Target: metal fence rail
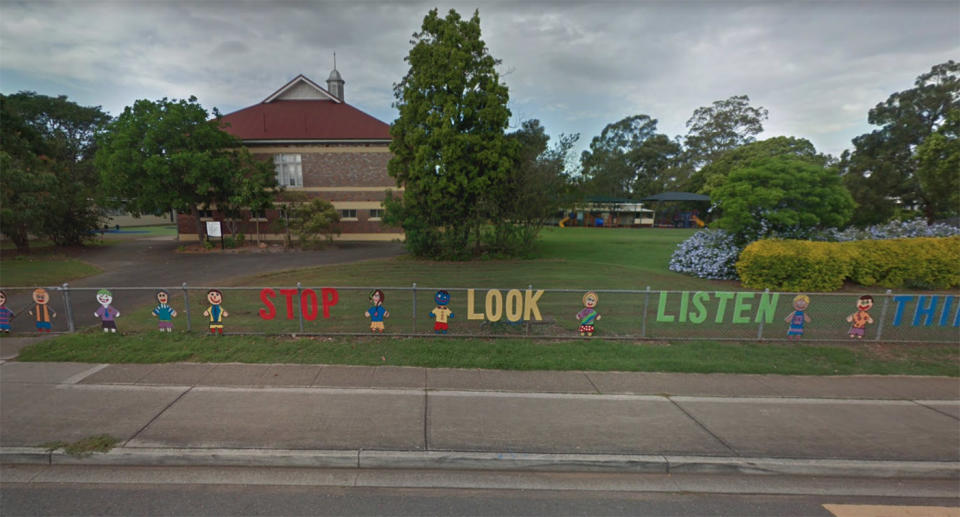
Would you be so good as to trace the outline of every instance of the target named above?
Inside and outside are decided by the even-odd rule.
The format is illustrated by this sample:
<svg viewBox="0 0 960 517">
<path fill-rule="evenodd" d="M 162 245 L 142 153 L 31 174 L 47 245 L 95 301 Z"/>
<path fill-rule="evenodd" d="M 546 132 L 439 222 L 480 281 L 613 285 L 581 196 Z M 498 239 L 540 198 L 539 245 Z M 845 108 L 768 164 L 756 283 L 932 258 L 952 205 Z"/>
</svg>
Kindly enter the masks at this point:
<svg viewBox="0 0 960 517">
<path fill-rule="evenodd" d="M 120 312 L 115 321 L 120 333 L 158 331 L 157 292 L 164 289 L 177 316 L 171 319 L 175 332 L 207 333 L 212 325 L 222 324 L 224 334 L 334 336 L 382 335 L 371 330 L 370 292 L 380 288 L 385 300 L 384 336 L 433 336 L 493 338 L 580 339 L 586 291 L 577 289 L 538 289 L 533 286 L 490 288 L 399 286 L 279 286 L 247 287 L 189 286 L 185 283 L 178 286 L 105 287 L 112 294 L 111 306 Z M 960 344 L 960 293 L 871 293 L 872 305 L 866 310 L 859 310 L 863 293 L 808 293 L 808 303 L 797 321 L 794 304 L 799 293 L 740 291 L 685 291 L 648 289 L 642 290 L 597 290 L 593 338 L 628 340 L 695 340 L 774 341 L 799 340 L 808 342 L 867 341 Z M 62 286 L 45 287 L 49 295 L 50 332 L 71 332 L 99 325 L 97 288 Z M 14 334 L 37 333 L 38 306 L 32 299 L 33 287 L 2 288 L 7 296 L 7 306 L 15 315 L 11 326 Z M 435 294 L 442 289 L 450 294 L 448 330 L 444 335 L 435 331 Z M 212 304 L 207 297 L 212 288 L 221 291 L 224 316 L 219 322 L 211 321 Z M 793 318 L 795 328 L 800 336 L 788 336 Z M 861 321 L 862 335 L 851 327 Z"/>
</svg>

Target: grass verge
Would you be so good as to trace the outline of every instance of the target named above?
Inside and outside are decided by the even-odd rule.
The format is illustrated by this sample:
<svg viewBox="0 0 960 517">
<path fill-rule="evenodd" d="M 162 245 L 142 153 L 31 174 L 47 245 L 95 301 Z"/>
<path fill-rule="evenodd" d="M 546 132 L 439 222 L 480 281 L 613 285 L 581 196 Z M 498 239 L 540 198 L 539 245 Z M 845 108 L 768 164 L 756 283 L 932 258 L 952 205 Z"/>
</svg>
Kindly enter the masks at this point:
<svg viewBox="0 0 960 517">
<path fill-rule="evenodd" d="M 595 340 L 550 342 L 517 339 L 375 338 L 304 338 L 245 336 L 203 337 L 177 333 L 170 334 L 150 333 L 127 335 L 103 335 L 99 333 L 78 333 L 40 342 L 22 349 L 19 361 L 68 361 L 104 363 L 222 362 L 373 365 L 524 370 L 569 370 L 818 375 L 884 374 L 960 376 L 960 349 L 952 345 L 855 344 L 834 346 L 795 344 L 693 342 L 673 343 L 641 343 Z"/>
<path fill-rule="evenodd" d="M 49 442 L 40 444 L 41 447 L 51 451 L 62 449 L 71 456 L 86 457 L 95 452 L 105 453 L 110 451 L 120 440 L 109 435 L 104 434 L 87 437 L 71 443 L 61 441 Z"/>
</svg>

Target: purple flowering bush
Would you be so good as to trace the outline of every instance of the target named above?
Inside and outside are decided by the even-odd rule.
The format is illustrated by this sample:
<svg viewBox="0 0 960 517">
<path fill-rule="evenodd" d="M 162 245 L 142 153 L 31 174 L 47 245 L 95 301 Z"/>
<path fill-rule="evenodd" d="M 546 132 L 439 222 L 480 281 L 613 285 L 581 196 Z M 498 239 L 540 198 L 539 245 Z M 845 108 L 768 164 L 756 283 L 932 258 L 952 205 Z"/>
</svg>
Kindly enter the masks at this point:
<svg viewBox="0 0 960 517">
<path fill-rule="evenodd" d="M 706 279 L 715 279 L 726 280 L 738 278 L 735 267 L 736 262 L 742 250 L 735 244 L 733 235 L 722 230 L 703 229 L 697 232 L 692 236 L 679 244 L 671 257 L 669 268 L 672 271 L 683 273 Z"/>
<path fill-rule="evenodd" d="M 830 228 L 815 235 L 811 240 L 843 242 L 862 240 L 882 240 L 900 238 L 929 237 L 948 237 L 960 234 L 960 228 L 946 224 L 940 223 L 929 225 L 922 217 L 907 221 L 892 221 L 885 224 L 871 226 L 865 229 L 851 227 L 841 231 L 835 228 Z"/>
</svg>

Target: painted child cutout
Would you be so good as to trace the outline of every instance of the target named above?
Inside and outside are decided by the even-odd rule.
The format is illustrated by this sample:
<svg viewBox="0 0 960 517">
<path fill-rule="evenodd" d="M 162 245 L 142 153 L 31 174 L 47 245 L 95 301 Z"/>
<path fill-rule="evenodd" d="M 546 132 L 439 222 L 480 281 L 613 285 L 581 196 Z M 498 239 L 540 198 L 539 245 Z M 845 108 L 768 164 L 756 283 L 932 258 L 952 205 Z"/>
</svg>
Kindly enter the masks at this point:
<svg viewBox="0 0 960 517">
<path fill-rule="evenodd" d="M 56 312 L 48 306 L 50 298 L 48 292 L 42 288 L 38 288 L 33 291 L 32 297 L 36 305 L 29 312 L 30 315 L 36 317 L 36 327 L 39 332 L 51 332 L 52 326 L 51 320 L 56 317 Z"/>
<path fill-rule="evenodd" d="M 211 305 L 203 312 L 203 316 L 209 316 L 210 320 L 209 326 L 211 334 L 223 335 L 223 318 L 228 317 L 227 311 L 221 307 L 223 297 L 222 292 L 216 289 L 213 289 L 208 292 L 207 297 L 208 301 Z"/>
<path fill-rule="evenodd" d="M 809 323 L 811 320 L 809 316 L 805 314 L 805 310 L 809 307 L 810 300 L 809 296 L 802 294 L 798 294 L 794 299 L 792 305 L 794 309 L 784 320 L 789 323 L 787 335 L 789 339 L 799 340 L 804 333 L 804 327 L 805 323 Z"/>
<path fill-rule="evenodd" d="M 93 314 L 102 321 L 102 328 L 104 332 L 108 332 L 117 333 L 117 328 L 115 319 L 120 315 L 118 310 L 111 305 L 113 298 L 111 292 L 106 289 L 100 289 L 97 293 L 97 300 L 101 307 Z"/>
<path fill-rule="evenodd" d="M 16 315 L 5 305 L 7 298 L 6 293 L 0 290 L 0 331 L 9 334 L 11 330 L 11 321 Z"/>
<path fill-rule="evenodd" d="M 177 316 L 177 311 L 168 305 L 169 297 L 169 293 L 165 290 L 159 290 L 156 295 L 158 305 L 153 309 L 152 314 L 158 318 L 158 327 L 160 332 L 172 332 L 173 328 L 172 318 Z"/>
<path fill-rule="evenodd" d="M 369 317 L 371 319 L 370 330 L 374 332 L 384 333 L 384 318 L 389 317 L 389 312 L 382 305 L 385 298 L 383 291 L 379 289 L 375 289 L 370 296 L 370 300 L 373 306 L 364 313 L 365 317 Z"/>
<path fill-rule="evenodd" d="M 871 295 L 863 295 L 858 299 L 857 306 L 857 311 L 846 318 L 846 321 L 853 323 L 848 333 L 850 338 L 862 339 L 865 333 L 865 325 L 874 323 L 868 312 L 874 303 L 873 299 Z"/>
<path fill-rule="evenodd" d="M 602 318 L 595 309 L 598 303 L 598 295 L 591 291 L 585 293 L 582 299 L 585 308 L 580 311 L 576 316 L 579 321 L 579 331 L 581 336 L 592 336 L 595 331 L 595 322 Z"/>
<path fill-rule="evenodd" d="M 435 295 L 435 300 L 437 307 L 430 312 L 430 317 L 435 318 L 434 331 L 439 334 L 446 334 L 448 330 L 448 319 L 454 317 L 454 313 L 447 307 L 450 301 L 450 294 L 444 290 L 440 290 Z"/>
</svg>

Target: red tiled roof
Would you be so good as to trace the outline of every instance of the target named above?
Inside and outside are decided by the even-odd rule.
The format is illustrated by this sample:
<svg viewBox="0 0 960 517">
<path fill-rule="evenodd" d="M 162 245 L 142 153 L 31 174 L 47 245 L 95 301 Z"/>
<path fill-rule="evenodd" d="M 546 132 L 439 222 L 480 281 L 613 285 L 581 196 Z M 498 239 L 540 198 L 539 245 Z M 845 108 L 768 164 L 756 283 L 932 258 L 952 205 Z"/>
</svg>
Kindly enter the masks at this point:
<svg viewBox="0 0 960 517">
<path fill-rule="evenodd" d="M 275 100 L 266 103 L 262 103 L 222 116 L 223 129 L 243 141 L 254 140 L 362 140 L 369 139 L 390 140 L 389 125 L 349 105 L 326 100 Z"/>
</svg>

